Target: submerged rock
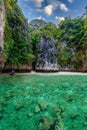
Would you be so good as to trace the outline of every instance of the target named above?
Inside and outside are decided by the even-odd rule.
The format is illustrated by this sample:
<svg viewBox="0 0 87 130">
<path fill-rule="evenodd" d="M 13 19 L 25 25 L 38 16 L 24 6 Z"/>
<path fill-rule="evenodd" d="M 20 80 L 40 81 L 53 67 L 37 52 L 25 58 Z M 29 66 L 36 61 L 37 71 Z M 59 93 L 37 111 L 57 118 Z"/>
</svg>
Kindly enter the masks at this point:
<svg viewBox="0 0 87 130">
<path fill-rule="evenodd" d="M 6 100 L 2 97 L 0 97 L 0 105 L 3 104 L 1 105 L 5 104 Z"/>
<path fill-rule="evenodd" d="M 74 114 L 71 114 L 70 118 L 71 116 L 71 119 L 73 119 L 77 118 L 78 114 L 72 113 Z"/>
<path fill-rule="evenodd" d="M 85 126 L 87 126 L 87 121 L 86 121 L 82 124 Z"/>
<path fill-rule="evenodd" d="M 5 94 L 5 98 L 10 98 L 11 96 L 11 95 L 10 91 L 6 91 Z"/>
<path fill-rule="evenodd" d="M 39 113 L 40 111 L 40 107 L 39 106 L 35 106 L 34 111 L 34 113 Z"/>
<path fill-rule="evenodd" d="M 0 112 L 1 114 L 4 110 L 2 106 L 0 104 Z"/>
<path fill-rule="evenodd" d="M 29 112 L 27 115 L 29 118 L 32 117 L 33 114 Z"/>
<path fill-rule="evenodd" d="M 39 105 L 41 110 L 43 110 L 47 109 L 48 105 L 46 102 L 40 102 Z"/>
<path fill-rule="evenodd" d="M 40 94 L 40 89 L 35 89 L 34 88 L 33 93 L 36 95 Z"/>
<path fill-rule="evenodd" d="M 55 120 L 49 118 L 45 116 L 44 116 L 42 117 L 41 118 L 39 124 L 39 130 L 54 130 L 54 127 L 53 129 Z"/>
<path fill-rule="evenodd" d="M 15 107 L 16 110 L 19 110 L 24 107 L 24 105 L 20 103 L 18 104 L 16 104 Z"/>
</svg>

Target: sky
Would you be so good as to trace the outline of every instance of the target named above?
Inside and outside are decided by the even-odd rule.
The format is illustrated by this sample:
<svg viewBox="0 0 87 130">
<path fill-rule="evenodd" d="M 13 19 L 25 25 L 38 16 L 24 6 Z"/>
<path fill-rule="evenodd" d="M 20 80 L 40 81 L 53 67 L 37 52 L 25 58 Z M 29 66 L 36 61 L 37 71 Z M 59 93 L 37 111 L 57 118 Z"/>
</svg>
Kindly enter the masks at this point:
<svg viewBox="0 0 87 130">
<path fill-rule="evenodd" d="M 80 16 L 85 12 L 85 8 L 87 5 L 87 0 L 18 0 L 18 3 L 22 10 L 26 18 L 28 18 L 29 22 L 30 21 L 34 19 L 42 19 L 48 22 L 59 23 L 62 19 L 63 21 L 66 16 L 71 16 L 69 17 L 74 18 Z"/>
</svg>

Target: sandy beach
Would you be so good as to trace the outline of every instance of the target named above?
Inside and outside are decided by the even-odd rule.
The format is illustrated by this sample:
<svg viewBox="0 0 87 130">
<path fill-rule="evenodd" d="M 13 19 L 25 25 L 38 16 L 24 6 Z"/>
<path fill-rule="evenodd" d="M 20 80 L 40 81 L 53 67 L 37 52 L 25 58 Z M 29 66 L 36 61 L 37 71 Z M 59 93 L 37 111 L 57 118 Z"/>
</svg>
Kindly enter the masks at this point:
<svg viewBox="0 0 87 130">
<path fill-rule="evenodd" d="M 65 71 L 60 72 L 50 73 L 46 72 L 48 73 L 43 73 L 39 72 L 31 71 L 31 73 L 26 73 L 29 74 L 42 75 L 47 75 L 45 74 L 50 75 L 87 75 L 87 73 L 77 72 L 63 72 Z"/>
<path fill-rule="evenodd" d="M 85 73 L 83 72 L 66 72 L 62 71 L 58 72 L 51 72 L 53 73 L 49 72 L 51 73 L 48 72 L 44 73 L 46 72 L 42 73 L 44 72 L 40 72 L 30 71 L 32 72 L 27 73 L 29 72 L 21 73 L 16 72 L 17 75 L 84 75 L 82 76 L 87 75 L 86 71 Z M 1 73 L 0 75 L 6 75 L 10 73 L 8 73 Z"/>
</svg>

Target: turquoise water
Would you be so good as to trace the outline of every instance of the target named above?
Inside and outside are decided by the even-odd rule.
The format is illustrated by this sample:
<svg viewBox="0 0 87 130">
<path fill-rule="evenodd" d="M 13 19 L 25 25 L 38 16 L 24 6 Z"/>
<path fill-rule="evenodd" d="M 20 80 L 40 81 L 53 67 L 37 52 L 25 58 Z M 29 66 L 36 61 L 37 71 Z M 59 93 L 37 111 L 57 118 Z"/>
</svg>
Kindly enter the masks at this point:
<svg viewBox="0 0 87 130">
<path fill-rule="evenodd" d="M 87 76 L 77 76 L 71 75 L 73 76 L 65 75 L 59 75 L 61 76 L 53 75 L 16 75 L 12 77 L 8 75 L 1 75 L 0 78 L 0 130 L 87 130 Z"/>
</svg>

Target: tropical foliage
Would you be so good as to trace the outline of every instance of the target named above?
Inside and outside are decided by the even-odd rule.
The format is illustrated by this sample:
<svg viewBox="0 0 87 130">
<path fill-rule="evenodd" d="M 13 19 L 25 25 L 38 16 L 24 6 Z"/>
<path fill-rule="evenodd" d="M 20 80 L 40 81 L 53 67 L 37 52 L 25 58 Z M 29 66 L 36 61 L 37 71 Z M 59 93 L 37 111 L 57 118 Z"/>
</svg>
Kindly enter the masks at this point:
<svg viewBox="0 0 87 130">
<path fill-rule="evenodd" d="M 18 65 L 20 65 L 30 63 L 33 61 L 34 57 L 33 53 L 32 55 L 31 45 L 29 43 L 29 37 L 28 22 L 26 18 L 24 16 L 21 10 L 17 4 L 11 0 L 7 1 L 9 0 L 6 1 L 5 0 L 6 10 L 6 14 L 5 31 L 5 44 L 4 53 L 7 60 L 7 63 Z"/>
<path fill-rule="evenodd" d="M 62 68 L 66 68 L 66 67 L 78 70 L 80 69 L 87 70 L 87 7 L 86 9 L 84 17 L 79 17 L 72 19 L 70 17 L 66 17 L 64 21 L 61 21 L 59 25 L 56 26 L 55 24 L 51 23 L 46 23 L 45 21 L 41 20 L 39 20 L 39 24 L 37 24 L 38 20 L 33 20 L 34 25 L 32 22 L 28 24 L 28 21 L 24 16 L 21 10 L 17 4 L 17 1 L 11 0 L 5 0 L 6 13 L 5 30 L 5 41 L 4 54 L 6 58 L 6 62 L 12 64 L 20 65 L 25 64 L 32 62 L 33 62 L 35 68 L 36 59 L 37 60 L 38 49 L 38 44 L 40 40 L 40 37 L 43 36 L 54 39 L 56 43 L 57 53 L 58 61 L 58 65 L 62 67 Z M 36 26 L 35 24 L 36 21 Z"/>
</svg>

